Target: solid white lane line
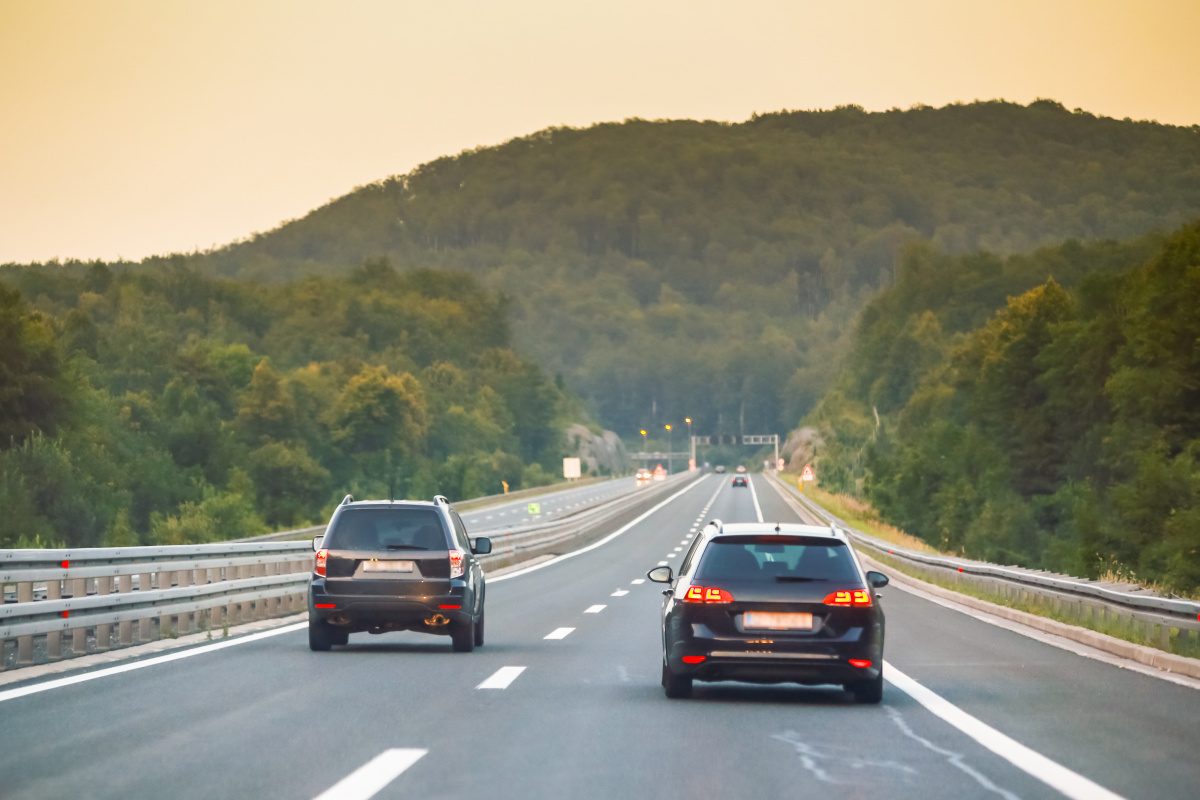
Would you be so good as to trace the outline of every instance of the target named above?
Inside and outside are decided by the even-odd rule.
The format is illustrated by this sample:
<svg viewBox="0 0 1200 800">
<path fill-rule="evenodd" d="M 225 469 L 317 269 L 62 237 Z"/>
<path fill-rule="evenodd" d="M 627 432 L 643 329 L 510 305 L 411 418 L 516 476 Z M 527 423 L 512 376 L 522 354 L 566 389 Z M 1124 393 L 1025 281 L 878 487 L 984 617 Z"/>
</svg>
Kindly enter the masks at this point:
<svg viewBox="0 0 1200 800">
<path fill-rule="evenodd" d="M 315 798 L 315 800 L 367 800 L 380 791 L 427 753 L 427 749 L 407 748 L 394 748 L 385 751 L 368 762 Z"/>
<path fill-rule="evenodd" d="M 933 714 L 1018 768 L 1073 800 L 1123 800 L 1120 796 L 1014 740 L 964 711 L 885 661 L 884 666 L 884 679 L 911 697 Z"/>
<path fill-rule="evenodd" d="M 754 485 L 753 479 L 748 476 L 747 483 L 750 489 L 757 519 L 758 522 L 763 522 L 764 518 Z"/>
<path fill-rule="evenodd" d="M 556 629 L 544 637 L 545 640 L 559 640 L 563 639 L 576 629 L 572 627 L 562 627 Z"/>
<path fill-rule="evenodd" d="M 524 666 L 506 666 L 499 669 L 492 675 L 477 686 L 476 689 L 505 689 L 527 668 Z"/>
<path fill-rule="evenodd" d="M 583 612 L 589 614 L 598 614 L 606 608 L 606 605 L 600 604 L 592 605 Z"/>
<path fill-rule="evenodd" d="M 638 578 L 631 581 L 631 585 L 640 585 L 644 583 L 645 583 L 645 579 L 641 578 Z"/>
<path fill-rule="evenodd" d="M 615 597 L 621 597 L 625 596 L 630 593 L 627 591 L 629 590 L 620 589 L 613 591 L 610 596 Z"/>
<path fill-rule="evenodd" d="M 489 584 L 504 581 L 531 573 L 568 559 L 573 558 L 596 549 L 612 541 L 643 521 L 656 512 L 704 482 L 703 479 L 697 479 L 646 511 L 609 535 L 590 545 L 579 549 L 533 565 L 529 567 L 489 579 Z"/>
<path fill-rule="evenodd" d="M 135 662 L 120 665 L 0 692 L 0 702 L 14 699 L 50 690 L 149 667 L 232 647 L 307 628 L 307 622 L 302 622 L 237 638 L 205 645 Z"/>
</svg>

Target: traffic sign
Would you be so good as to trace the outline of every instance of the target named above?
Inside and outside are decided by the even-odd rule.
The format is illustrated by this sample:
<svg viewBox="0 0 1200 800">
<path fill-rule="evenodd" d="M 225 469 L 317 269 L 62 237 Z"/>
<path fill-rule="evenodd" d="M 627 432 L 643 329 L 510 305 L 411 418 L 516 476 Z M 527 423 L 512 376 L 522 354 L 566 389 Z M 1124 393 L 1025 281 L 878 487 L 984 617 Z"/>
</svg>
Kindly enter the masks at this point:
<svg viewBox="0 0 1200 800">
<path fill-rule="evenodd" d="M 807 464 L 802 468 L 801 480 L 807 482 L 812 482 L 816 480 L 815 476 L 815 472 L 811 464 Z"/>
</svg>

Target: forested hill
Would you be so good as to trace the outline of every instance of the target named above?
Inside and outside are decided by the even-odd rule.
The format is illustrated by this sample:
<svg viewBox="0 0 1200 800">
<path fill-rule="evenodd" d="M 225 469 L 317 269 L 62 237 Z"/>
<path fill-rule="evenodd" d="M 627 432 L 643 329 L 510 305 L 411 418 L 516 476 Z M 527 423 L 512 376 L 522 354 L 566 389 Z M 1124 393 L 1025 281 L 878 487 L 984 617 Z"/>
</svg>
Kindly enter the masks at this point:
<svg viewBox="0 0 1200 800">
<path fill-rule="evenodd" d="M 1002 563 L 1019 563 L 1092 576 L 1114 574 L 1194 593 L 1200 590 L 1200 277 L 1200 223 L 1192 223 L 1161 242 L 1070 244 L 1019 257 L 951 256 L 927 250 L 908 251 L 895 284 L 871 302 L 862 315 L 847 365 L 810 419 L 822 436 L 809 435 L 803 459 L 815 458 L 825 487 L 866 494 L 890 520 L 944 549 Z"/>
<path fill-rule="evenodd" d="M 215 252 L 148 260 L 146 267 L 189 265 L 203 273 L 271 282 L 348 273 L 370 259 L 386 258 L 401 271 L 431 267 L 464 270 L 511 301 L 514 346 L 589 400 L 602 423 L 624 434 L 687 415 L 699 420 L 699 433 L 784 432 L 812 407 L 830 381 L 854 316 L 876 289 L 893 281 L 899 252 L 915 238 L 952 254 L 985 250 L 1003 255 L 1069 239 L 1122 239 L 1153 230 L 1167 230 L 1200 215 L 1200 130 L 1101 118 L 1042 100 L 1027 106 L 994 102 L 868 114 L 859 108 L 766 114 L 742 123 L 630 121 L 582 129 L 550 129 L 503 144 L 436 160 L 409 173 L 362 188 L 278 229 Z"/>
<path fill-rule="evenodd" d="M 871 292 L 892 280 L 899 250 L 909 239 L 927 240 L 946 252 L 1020 252 L 1067 239 L 1126 238 L 1149 230 L 1168 230 L 1200 214 L 1200 130 L 1094 117 L 1044 101 L 1025 106 L 998 102 L 876 113 L 854 109 L 766 114 L 742 124 L 630 121 L 581 130 L 555 129 L 426 164 L 408 175 L 365 187 L 277 230 L 198 259 L 205 271 L 270 280 L 350 270 L 368 258 L 387 257 L 400 268 L 442 266 L 467 270 L 513 299 L 518 347 L 591 400 L 605 425 L 623 431 L 686 414 L 704 420 L 705 432 L 787 430 L 826 386 L 846 324 Z M 770 347 L 769 368 L 752 355 Z"/>
</svg>

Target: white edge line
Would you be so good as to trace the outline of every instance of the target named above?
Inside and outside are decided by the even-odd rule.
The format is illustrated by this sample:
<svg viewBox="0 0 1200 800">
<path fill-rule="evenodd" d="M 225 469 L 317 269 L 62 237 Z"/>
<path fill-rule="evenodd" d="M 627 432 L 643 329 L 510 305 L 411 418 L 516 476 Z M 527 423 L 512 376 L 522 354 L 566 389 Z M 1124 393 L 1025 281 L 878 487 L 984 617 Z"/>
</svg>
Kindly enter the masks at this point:
<svg viewBox="0 0 1200 800">
<path fill-rule="evenodd" d="M 427 753 L 426 749 L 408 748 L 392 748 L 376 756 L 318 796 L 314 800 L 367 800 L 380 791 Z"/>
<path fill-rule="evenodd" d="M 690 484 L 659 503 L 609 535 L 590 545 L 522 569 L 489 579 L 489 583 L 500 582 L 531 573 L 591 551 L 596 549 L 612 541 L 667 505 L 704 482 L 704 478 L 698 478 Z"/>
<path fill-rule="evenodd" d="M 7 690 L 0 692 L 0 702 L 6 701 L 50 690 L 162 664 L 256 641 L 307 628 L 307 621 L 227 640 L 204 645 L 142 660 Z"/>
<path fill-rule="evenodd" d="M 1123 800 L 1123 798 L 1007 736 L 964 711 L 885 661 L 883 678 L 898 689 L 911 697 L 933 714 L 1013 765 L 1073 800 Z"/>
<path fill-rule="evenodd" d="M 751 491 L 751 494 L 758 522 L 763 522 L 764 518 L 754 485 L 754 481 L 751 477 L 747 476 L 747 483 Z"/>
<path fill-rule="evenodd" d="M 486 689 L 507 689 L 524 670 L 525 672 L 526 666 L 506 666 L 500 668 L 492 675 L 479 684 L 476 688 L 481 690 Z"/>
</svg>

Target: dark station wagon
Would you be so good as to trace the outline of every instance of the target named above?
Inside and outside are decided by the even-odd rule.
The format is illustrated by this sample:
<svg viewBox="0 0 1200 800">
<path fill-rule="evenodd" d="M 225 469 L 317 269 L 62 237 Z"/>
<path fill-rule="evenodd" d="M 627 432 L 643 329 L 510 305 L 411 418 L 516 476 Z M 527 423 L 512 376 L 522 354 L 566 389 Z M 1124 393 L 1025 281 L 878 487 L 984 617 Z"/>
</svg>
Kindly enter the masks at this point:
<svg viewBox="0 0 1200 800">
<path fill-rule="evenodd" d="M 491 552 L 491 541 L 483 536 L 471 541 L 460 517 L 443 497 L 437 496 L 431 501 L 355 501 L 348 495 L 335 511 L 324 535 L 314 539 L 315 556 L 309 591 L 309 642 L 311 650 L 322 651 L 346 644 L 352 632 L 415 631 L 450 636 L 454 651 L 467 652 L 484 643 L 485 579 L 478 557 Z"/>
<path fill-rule="evenodd" d="M 676 577 L 669 566 L 660 566 L 647 573 L 649 580 L 672 585 L 664 593 L 661 621 L 663 651 L 662 682 L 667 697 L 689 697 L 694 681 L 740 681 L 764 683 L 840 684 L 860 702 L 880 703 L 883 687 L 884 616 L 874 590 L 888 584 L 887 576 L 873 571 L 864 572 L 845 534 L 836 528 L 765 523 L 724 524 L 714 520 L 693 540 Z"/>
</svg>

